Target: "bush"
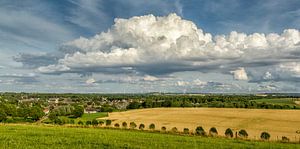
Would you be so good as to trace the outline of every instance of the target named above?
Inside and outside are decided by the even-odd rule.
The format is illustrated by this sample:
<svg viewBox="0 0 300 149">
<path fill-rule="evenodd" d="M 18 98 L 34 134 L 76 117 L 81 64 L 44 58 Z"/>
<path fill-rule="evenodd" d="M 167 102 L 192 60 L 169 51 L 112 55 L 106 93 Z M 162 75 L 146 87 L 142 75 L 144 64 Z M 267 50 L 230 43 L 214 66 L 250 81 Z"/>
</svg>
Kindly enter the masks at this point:
<svg viewBox="0 0 300 149">
<path fill-rule="evenodd" d="M 135 129 L 137 126 L 134 122 L 130 122 L 130 127 L 131 129 Z"/>
<path fill-rule="evenodd" d="M 260 137 L 261 137 L 262 140 L 269 140 L 270 138 L 270 134 L 267 132 L 262 132 Z"/>
<path fill-rule="evenodd" d="M 122 125 L 123 128 L 127 128 L 127 123 L 125 122 L 123 122 Z"/>
<path fill-rule="evenodd" d="M 83 125 L 83 122 L 82 121 L 78 121 L 78 125 Z"/>
<path fill-rule="evenodd" d="M 56 124 L 63 125 L 63 121 L 61 119 L 57 118 L 52 121 Z"/>
<path fill-rule="evenodd" d="M 215 127 L 211 127 L 213 128 L 210 128 L 209 133 L 210 136 L 214 136 L 218 135 L 218 131 L 217 130 Z"/>
<path fill-rule="evenodd" d="M 184 128 L 183 131 L 184 134 L 189 134 L 189 129 L 188 128 Z"/>
<path fill-rule="evenodd" d="M 100 126 L 104 125 L 104 120 L 103 122 L 102 120 L 98 122 Z"/>
<path fill-rule="evenodd" d="M 162 128 L 161 126 L 161 129 L 164 133 L 166 131 L 166 127 L 164 125 Z"/>
<path fill-rule="evenodd" d="M 140 124 L 139 127 L 140 130 L 144 130 L 145 126 L 144 124 Z"/>
<path fill-rule="evenodd" d="M 205 136 L 206 134 L 206 133 L 202 126 L 199 126 L 197 127 L 195 133 L 196 131 L 196 135 Z"/>
<path fill-rule="evenodd" d="M 284 136 L 282 136 L 282 142 L 289 142 L 290 140 L 288 137 Z"/>
<path fill-rule="evenodd" d="M 3 109 L 0 109 L 0 122 L 5 121 L 7 119 L 7 115 Z"/>
<path fill-rule="evenodd" d="M 243 138 L 247 138 L 248 136 L 248 134 L 246 130 L 243 129 L 238 132 L 239 137 Z"/>
<path fill-rule="evenodd" d="M 155 128 L 155 123 L 154 125 L 153 123 L 149 125 L 149 129 L 152 130 L 156 129 Z"/>
<path fill-rule="evenodd" d="M 177 127 L 173 127 L 171 130 L 172 133 L 177 133 L 178 131 Z"/>
<path fill-rule="evenodd" d="M 93 120 L 92 121 L 92 125 L 97 126 L 99 124 L 97 120 L 95 119 Z"/>
<path fill-rule="evenodd" d="M 111 120 L 106 120 L 106 126 L 110 126 L 112 122 Z"/>
<path fill-rule="evenodd" d="M 119 128 L 120 126 L 117 122 L 116 124 L 115 122 L 114 127 Z"/>
<path fill-rule="evenodd" d="M 71 119 L 69 123 L 71 124 L 75 124 L 75 123 L 74 119 Z"/>
<path fill-rule="evenodd" d="M 86 121 L 86 125 L 91 125 L 93 123 L 90 121 Z"/>
<path fill-rule="evenodd" d="M 225 132 L 225 136 L 231 138 L 233 137 L 233 131 L 229 128 L 227 128 Z"/>
</svg>

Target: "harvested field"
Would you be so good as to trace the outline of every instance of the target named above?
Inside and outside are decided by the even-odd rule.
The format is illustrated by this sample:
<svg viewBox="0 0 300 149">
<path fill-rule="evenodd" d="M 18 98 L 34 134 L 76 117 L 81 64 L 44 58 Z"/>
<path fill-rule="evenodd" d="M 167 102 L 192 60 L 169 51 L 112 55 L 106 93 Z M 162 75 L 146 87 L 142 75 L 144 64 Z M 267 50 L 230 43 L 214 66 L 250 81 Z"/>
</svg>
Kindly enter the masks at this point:
<svg viewBox="0 0 300 149">
<path fill-rule="evenodd" d="M 228 128 L 231 128 L 236 131 L 243 129 L 247 130 L 250 139 L 259 139 L 261 132 L 266 131 L 271 134 L 271 139 L 274 140 L 281 139 L 282 136 L 286 136 L 294 141 L 299 141 L 300 135 L 295 132 L 300 129 L 300 110 L 286 110 L 252 109 L 242 109 L 220 108 L 155 108 L 153 109 L 144 109 L 134 110 L 123 112 L 117 112 L 109 113 L 109 116 L 101 119 L 109 119 L 113 120 L 113 123 L 118 123 L 120 124 L 125 121 L 129 124 L 129 122 L 134 122 L 138 124 L 142 123 L 146 125 L 146 127 L 153 122 L 156 126 L 156 129 L 159 130 L 163 126 L 170 130 L 173 127 L 177 127 L 181 132 L 184 128 L 188 128 L 193 131 L 198 126 L 203 126 L 207 132 L 211 127 L 216 127 L 220 135 L 224 135 L 224 131 Z"/>
</svg>

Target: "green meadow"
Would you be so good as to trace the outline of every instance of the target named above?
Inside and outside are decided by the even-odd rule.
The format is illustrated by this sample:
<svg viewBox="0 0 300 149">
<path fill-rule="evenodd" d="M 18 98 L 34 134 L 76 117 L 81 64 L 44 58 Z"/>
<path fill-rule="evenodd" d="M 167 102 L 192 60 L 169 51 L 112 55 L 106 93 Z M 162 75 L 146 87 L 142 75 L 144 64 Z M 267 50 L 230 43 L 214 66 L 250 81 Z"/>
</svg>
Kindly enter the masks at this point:
<svg viewBox="0 0 300 149">
<path fill-rule="evenodd" d="M 99 148 L 169 148 L 203 148 L 207 149 L 214 148 L 220 149 L 245 148 L 265 148 L 267 149 L 272 148 L 293 149 L 300 148 L 300 144 L 294 144 L 274 142 L 254 141 L 219 138 L 180 135 L 164 134 L 157 132 L 153 133 L 153 132 L 129 130 L 117 129 L 93 128 L 74 128 L 59 126 L 55 126 L 51 125 L 47 126 L 43 125 L 0 125 L 0 148 L 5 149 L 32 149 L 45 148 L 73 149 L 82 148 L 86 149 Z"/>
</svg>

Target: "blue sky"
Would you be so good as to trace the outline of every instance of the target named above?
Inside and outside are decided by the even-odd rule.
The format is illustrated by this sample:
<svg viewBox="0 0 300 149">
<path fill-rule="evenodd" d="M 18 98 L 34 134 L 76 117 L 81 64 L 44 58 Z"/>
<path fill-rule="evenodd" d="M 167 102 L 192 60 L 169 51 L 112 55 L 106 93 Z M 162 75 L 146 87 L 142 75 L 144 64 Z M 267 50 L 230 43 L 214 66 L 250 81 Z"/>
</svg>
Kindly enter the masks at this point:
<svg viewBox="0 0 300 149">
<path fill-rule="evenodd" d="M 30 0 L 26 1 L 18 0 L 13 1 L 5 0 L 0 0 L 0 91 L 51 92 L 148 92 L 152 91 L 171 92 L 293 92 L 299 92 L 300 83 L 300 41 L 300 0 L 254 0 L 250 1 L 240 0 L 154 0 L 150 1 L 142 0 L 74 0 L 56 1 Z"/>
</svg>

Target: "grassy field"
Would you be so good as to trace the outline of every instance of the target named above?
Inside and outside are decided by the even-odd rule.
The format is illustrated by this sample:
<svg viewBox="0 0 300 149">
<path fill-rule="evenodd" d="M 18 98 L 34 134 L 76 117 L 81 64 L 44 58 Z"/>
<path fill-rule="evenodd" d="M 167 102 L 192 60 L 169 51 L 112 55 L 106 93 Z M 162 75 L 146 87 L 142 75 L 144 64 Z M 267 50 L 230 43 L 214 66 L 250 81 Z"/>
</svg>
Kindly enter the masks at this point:
<svg viewBox="0 0 300 149">
<path fill-rule="evenodd" d="M 295 132 L 300 129 L 300 110 L 281 110 L 259 109 L 240 109 L 232 108 L 234 109 L 226 108 L 157 108 L 155 109 L 146 109 L 132 110 L 124 112 L 117 112 L 109 113 L 109 117 L 105 117 L 102 119 L 109 119 L 113 120 L 113 123 L 117 123 L 121 124 L 123 122 L 134 122 L 138 124 L 142 123 L 149 127 L 149 124 L 154 123 L 159 131 L 162 126 L 165 126 L 169 130 L 173 127 L 177 127 L 181 132 L 184 128 L 188 128 L 193 131 L 198 126 L 203 126 L 207 133 L 211 127 L 216 127 L 220 135 L 224 135 L 224 133 L 227 128 L 232 128 L 235 132 L 241 129 L 245 129 L 248 133 L 250 139 L 259 139 L 261 132 L 266 131 L 271 134 L 271 140 L 279 140 L 283 136 L 287 136 L 290 140 L 299 142 L 300 135 Z"/>
<path fill-rule="evenodd" d="M 80 121 L 82 121 L 84 123 L 87 121 L 91 121 L 98 118 L 107 117 L 108 115 L 108 113 L 106 112 L 101 112 L 97 113 L 85 113 L 81 116 L 83 117 L 75 118 L 71 118 L 64 116 L 60 116 L 59 118 L 63 120 L 68 121 L 72 119 L 74 120 L 76 124 Z M 48 123 L 52 122 L 48 119 L 47 119 L 42 122 L 50 122 Z"/>
<path fill-rule="evenodd" d="M 290 144 L 274 142 L 267 142 L 247 141 L 231 139 L 217 138 L 210 138 L 194 136 L 185 136 L 166 134 L 154 133 L 139 131 L 117 129 L 89 128 L 71 128 L 59 126 L 55 126 L 27 125 L 0 125 L 0 148 L 7 149 L 34 149 L 41 148 L 45 149 L 49 148 L 70 149 L 85 148 L 83 149 L 96 148 L 168 148 L 206 148 L 204 149 L 216 148 L 221 149 L 226 148 L 230 149 L 237 148 L 272 148 L 293 149 L 300 148 L 300 144 Z"/>
<path fill-rule="evenodd" d="M 97 113 L 89 113 L 91 114 L 85 113 L 83 114 L 82 117 L 76 119 L 76 121 L 79 121 L 80 120 L 84 122 L 89 120 L 90 121 L 94 120 L 95 119 L 108 116 L 108 113 L 106 112 L 101 112 Z"/>
</svg>

